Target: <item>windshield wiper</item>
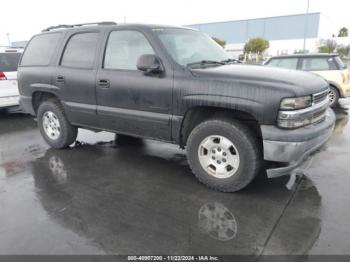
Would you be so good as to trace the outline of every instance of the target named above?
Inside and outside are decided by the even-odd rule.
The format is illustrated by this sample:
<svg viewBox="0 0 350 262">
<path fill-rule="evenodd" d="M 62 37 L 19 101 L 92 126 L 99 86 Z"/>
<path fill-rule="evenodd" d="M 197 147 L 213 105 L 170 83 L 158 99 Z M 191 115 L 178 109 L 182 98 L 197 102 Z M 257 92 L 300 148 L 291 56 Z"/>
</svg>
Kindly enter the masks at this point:
<svg viewBox="0 0 350 262">
<path fill-rule="evenodd" d="M 197 66 L 198 64 L 198 66 L 213 65 L 225 65 L 225 62 L 216 61 L 212 60 L 203 60 L 201 61 L 190 63 L 187 64 L 187 67 Z"/>
<path fill-rule="evenodd" d="M 229 64 L 242 63 L 242 61 L 236 59 L 232 59 L 230 58 L 228 59 L 220 61 L 225 64 Z"/>
</svg>

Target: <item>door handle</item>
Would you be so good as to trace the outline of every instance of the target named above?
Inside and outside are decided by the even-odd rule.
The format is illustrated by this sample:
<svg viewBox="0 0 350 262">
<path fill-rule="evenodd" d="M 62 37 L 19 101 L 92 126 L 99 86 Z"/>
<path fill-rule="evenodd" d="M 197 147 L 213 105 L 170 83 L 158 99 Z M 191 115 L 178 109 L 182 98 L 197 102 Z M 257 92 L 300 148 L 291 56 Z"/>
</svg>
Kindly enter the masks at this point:
<svg viewBox="0 0 350 262">
<path fill-rule="evenodd" d="M 57 76 L 56 81 L 58 83 L 65 83 L 65 78 L 62 76 Z"/>
<path fill-rule="evenodd" d="M 98 81 L 98 86 L 102 88 L 108 88 L 110 87 L 110 83 L 109 80 L 105 79 L 101 79 L 99 80 Z"/>
</svg>

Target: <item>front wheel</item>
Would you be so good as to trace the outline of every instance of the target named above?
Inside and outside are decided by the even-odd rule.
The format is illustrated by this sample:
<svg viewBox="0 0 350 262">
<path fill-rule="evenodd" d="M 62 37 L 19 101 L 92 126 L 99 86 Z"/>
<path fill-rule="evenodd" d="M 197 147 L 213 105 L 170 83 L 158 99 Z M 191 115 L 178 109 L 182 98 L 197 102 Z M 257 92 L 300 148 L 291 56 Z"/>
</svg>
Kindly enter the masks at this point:
<svg viewBox="0 0 350 262">
<path fill-rule="evenodd" d="M 339 98 L 339 94 L 337 89 L 331 86 L 329 90 L 329 95 L 328 93 L 330 103 L 330 107 L 334 107 L 338 105 Z"/>
<path fill-rule="evenodd" d="M 38 125 L 41 133 L 45 140 L 51 147 L 60 149 L 67 147 L 75 141 L 77 136 L 77 128 L 71 125 L 65 115 L 62 107 L 60 103 L 56 101 L 46 101 L 39 105 L 37 116 L 38 120 Z"/>
<path fill-rule="evenodd" d="M 234 192 L 243 188 L 249 184 L 257 174 L 260 169 L 261 163 L 261 154 L 259 144 L 256 138 L 246 126 L 235 120 L 223 119 L 216 119 L 203 122 L 193 129 L 188 139 L 187 146 L 187 153 L 190 166 L 197 179 L 211 188 L 219 191 L 228 192 Z"/>
</svg>

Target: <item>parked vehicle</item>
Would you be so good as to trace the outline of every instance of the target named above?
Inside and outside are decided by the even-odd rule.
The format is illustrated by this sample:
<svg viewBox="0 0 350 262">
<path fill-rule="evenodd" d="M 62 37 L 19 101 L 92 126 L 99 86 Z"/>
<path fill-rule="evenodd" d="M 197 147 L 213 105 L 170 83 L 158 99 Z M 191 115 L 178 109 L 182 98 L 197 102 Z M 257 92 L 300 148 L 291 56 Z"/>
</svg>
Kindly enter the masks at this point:
<svg viewBox="0 0 350 262">
<path fill-rule="evenodd" d="M 268 177 L 290 174 L 304 159 L 327 141 L 331 134 L 335 123 L 335 116 L 328 106 L 328 83 L 319 76 L 303 72 L 236 64 L 229 59 L 227 53 L 208 36 L 198 31 L 185 28 L 154 25 L 118 25 L 107 23 L 101 23 L 94 26 L 76 25 L 50 28 L 32 38 L 27 46 L 19 66 L 19 84 L 21 103 L 26 111 L 37 117 L 39 129 L 47 143 L 55 148 L 65 148 L 75 142 L 78 127 L 99 131 L 106 130 L 125 135 L 153 139 L 177 144 L 186 149 L 190 167 L 197 178 L 211 188 L 226 192 L 234 192 L 247 186 L 266 163 L 273 163 L 273 168 L 267 168 Z"/>
<path fill-rule="evenodd" d="M 11 107 L 18 106 L 19 104 L 19 94 L 17 84 L 17 69 L 21 54 L 21 50 L 8 48 L 2 48 L 0 51 L 0 109 L 7 109 Z"/>
<path fill-rule="evenodd" d="M 273 57 L 266 61 L 264 65 L 269 66 L 300 70 L 309 71 L 317 74 L 326 79 L 329 83 L 330 87 L 329 92 L 330 106 L 334 107 L 338 105 L 339 98 L 345 98 L 350 96 L 350 82 L 349 71 L 346 65 L 343 63 L 338 54 L 299 54 L 293 55 L 277 56 Z"/>
</svg>

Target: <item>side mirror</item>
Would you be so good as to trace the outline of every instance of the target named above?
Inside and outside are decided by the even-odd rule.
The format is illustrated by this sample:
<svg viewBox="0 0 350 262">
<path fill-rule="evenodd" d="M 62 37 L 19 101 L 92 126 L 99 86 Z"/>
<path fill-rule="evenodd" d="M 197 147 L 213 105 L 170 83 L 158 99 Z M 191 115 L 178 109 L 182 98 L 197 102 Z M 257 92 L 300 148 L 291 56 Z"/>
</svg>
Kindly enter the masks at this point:
<svg viewBox="0 0 350 262">
<path fill-rule="evenodd" d="M 151 54 L 146 54 L 140 56 L 137 62 L 137 69 L 146 73 L 146 74 L 159 73 L 163 72 L 164 71 L 161 63 L 159 58 L 155 55 Z"/>
</svg>

